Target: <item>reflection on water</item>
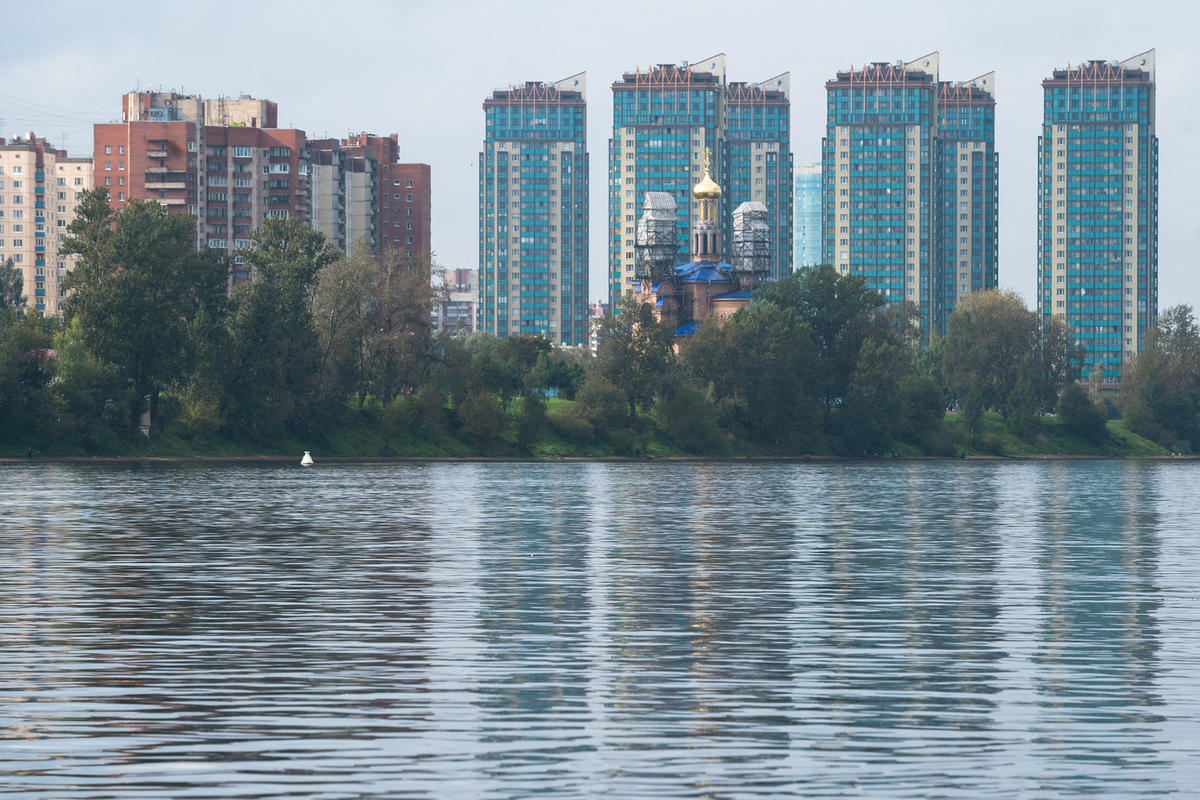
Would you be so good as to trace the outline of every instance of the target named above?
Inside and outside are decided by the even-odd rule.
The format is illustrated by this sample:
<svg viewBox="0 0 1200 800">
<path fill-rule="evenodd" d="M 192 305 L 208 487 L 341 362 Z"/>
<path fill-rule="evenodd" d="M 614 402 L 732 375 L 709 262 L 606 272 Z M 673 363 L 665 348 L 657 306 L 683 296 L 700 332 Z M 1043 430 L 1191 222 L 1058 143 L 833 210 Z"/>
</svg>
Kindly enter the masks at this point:
<svg viewBox="0 0 1200 800">
<path fill-rule="evenodd" d="M 1186 795 L 1200 779 L 1197 563 L 1192 556 L 1198 464 L 1157 462 L 933 463 L 805 464 L 468 464 L 252 465 L 12 465 L 0 471 L 0 797 L 131 797 L 592 796 L 1029 797 Z"/>
</svg>

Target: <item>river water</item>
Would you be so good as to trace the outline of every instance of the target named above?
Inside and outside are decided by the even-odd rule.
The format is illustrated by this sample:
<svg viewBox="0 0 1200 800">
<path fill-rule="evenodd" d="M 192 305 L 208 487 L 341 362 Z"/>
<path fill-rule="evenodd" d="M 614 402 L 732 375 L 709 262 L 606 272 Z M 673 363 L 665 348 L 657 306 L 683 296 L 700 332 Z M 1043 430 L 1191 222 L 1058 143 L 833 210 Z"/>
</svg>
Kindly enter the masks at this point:
<svg viewBox="0 0 1200 800">
<path fill-rule="evenodd" d="M 196 464 L 21 464 L 0 467 L 0 797 L 44 798 L 671 797 L 1187 797 L 1200 791 L 1200 464 L 1191 462 L 1049 461 L 1042 462 L 580 463 Z"/>
</svg>

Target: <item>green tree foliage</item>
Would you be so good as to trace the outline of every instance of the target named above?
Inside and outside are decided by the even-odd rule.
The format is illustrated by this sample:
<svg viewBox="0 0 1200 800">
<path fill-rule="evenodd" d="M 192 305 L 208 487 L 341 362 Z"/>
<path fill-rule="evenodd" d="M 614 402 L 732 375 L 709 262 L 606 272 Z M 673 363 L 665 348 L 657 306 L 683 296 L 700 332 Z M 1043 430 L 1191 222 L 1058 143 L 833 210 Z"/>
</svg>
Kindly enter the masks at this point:
<svg viewBox="0 0 1200 800">
<path fill-rule="evenodd" d="M 223 292 L 227 273 L 223 262 L 210 253 L 198 253 L 194 248 L 194 220 L 186 215 L 170 215 L 164 207 L 152 201 L 131 200 L 121 212 L 114 214 L 108 205 L 104 188 L 85 192 L 77 218 L 70 224 L 63 251 L 78 255 L 77 263 L 64 282 L 68 295 L 63 309 L 68 320 L 78 320 L 84 344 L 98 360 L 115 365 L 140 398 L 148 395 L 154 408 L 160 385 L 178 382 L 185 374 L 190 363 L 189 328 L 198 313 Z"/>
<path fill-rule="evenodd" d="M 523 396 L 521 409 L 517 422 L 517 429 L 518 445 L 523 453 L 527 453 L 546 427 L 547 411 L 546 401 L 537 391 L 533 391 Z"/>
<path fill-rule="evenodd" d="M 0 264 L 0 319 L 20 316 L 23 312 L 26 299 L 23 295 L 23 278 L 11 257 Z"/>
<path fill-rule="evenodd" d="M 1053 320 L 1040 327 L 1037 315 L 1027 309 L 1019 296 L 1012 292 L 991 291 L 972 295 L 959 304 L 949 319 L 942 368 L 948 390 L 954 399 L 963 404 L 974 391 L 982 409 L 997 409 L 1007 418 L 1029 419 L 1038 412 L 1050 409 L 1062 388 L 1076 377 L 1079 354 L 1064 326 Z"/>
<path fill-rule="evenodd" d="M 319 393 L 320 380 L 319 342 L 309 305 L 319 271 L 338 259 L 338 254 L 318 232 L 299 219 L 267 220 L 244 252 L 256 279 L 233 290 L 228 318 L 229 358 L 223 395 L 223 415 L 226 426 L 237 434 L 260 438 L 276 436 L 289 428 L 310 429 L 326 399 L 325 411 L 340 407 L 342 397 Z"/>
<path fill-rule="evenodd" d="M 431 261 L 427 256 L 409 258 L 391 250 L 382 257 L 362 248 L 349 257 L 339 258 L 320 269 L 310 305 L 318 336 L 323 392 L 346 393 L 356 395 L 360 409 L 369 395 L 387 404 L 396 394 L 414 389 L 421 381 L 421 369 L 431 347 L 430 309 L 434 291 L 430 284 Z"/>
<path fill-rule="evenodd" d="M 760 301 L 740 309 L 722 324 L 711 317 L 682 349 L 681 362 L 684 372 L 699 386 L 707 389 L 735 427 L 753 442 L 784 448 L 792 448 L 810 442 L 815 425 L 819 427 L 812 389 L 817 380 L 818 366 L 810 328 L 800 320 L 794 309 L 781 307 L 772 302 Z"/>
<path fill-rule="evenodd" d="M 927 375 L 919 372 L 905 375 L 899 379 L 899 392 L 900 414 L 899 434 L 909 442 L 917 444 L 930 444 L 942 430 L 945 414 L 945 397 L 937 382 Z"/>
<path fill-rule="evenodd" d="M 53 376 L 51 358 L 52 335 L 49 327 L 37 316 L 28 316 L 0 325 L 0 441 L 43 441 L 48 438 L 53 419 L 51 395 L 47 388 Z"/>
<path fill-rule="evenodd" d="M 1151 332 L 1147 348 L 1139 356 L 1126 378 L 1124 420 L 1129 429 L 1175 450 L 1200 452 L 1200 335 L 1191 306 L 1177 305 L 1160 313 L 1156 327 Z"/>
<path fill-rule="evenodd" d="M 756 295 L 756 301 L 770 303 L 795 312 L 800 322 L 808 325 L 818 367 L 812 379 L 813 393 L 819 400 L 827 417 L 840 405 L 856 371 L 864 342 L 869 339 L 907 346 L 911 339 L 914 308 L 904 304 L 887 308 L 883 297 L 869 288 L 861 276 L 841 275 L 828 264 L 801 269 L 777 282 L 765 284 Z"/>
<path fill-rule="evenodd" d="M 126 413 L 116 409 L 129 405 L 132 391 L 115 366 L 98 360 L 86 347 L 79 319 L 70 324 L 54 337 L 55 375 L 51 384 L 56 396 L 57 432 L 64 440 L 79 443 L 88 448 L 99 448 L 115 440 L 120 429 L 129 425 Z"/>
<path fill-rule="evenodd" d="M 461 432 L 465 439 L 476 447 L 488 451 L 495 446 L 500 435 L 502 420 L 502 413 L 500 405 L 496 397 L 487 393 L 473 392 L 458 407 L 457 414 Z"/>
<path fill-rule="evenodd" d="M 619 314 L 605 316 L 601 323 L 596 366 L 598 373 L 621 392 L 628 407 L 628 421 L 630 426 L 636 428 L 638 419 L 637 405 L 650 405 L 675 364 L 673 332 L 655 319 L 654 310 L 648 303 L 641 303 L 632 297 L 627 297 L 622 303 Z"/>
<path fill-rule="evenodd" d="M 838 427 L 843 449 L 850 455 L 875 455 L 889 452 L 891 439 L 898 433 L 901 421 L 900 414 L 902 406 L 899 388 L 901 377 L 908 372 L 905 355 L 891 342 L 867 339 L 862 345 L 856 367 L 846 391 L 842 412 L 838 417 Z"/>
<path fill-rule="evenodd" d="M 1073 383 L 1064 388 L 1058 400 L 1057 414 L 1062 424 L 1069 430 L 1092 441 L 1102 441 L 1107 434 L 1107 413 L 1102 403 L 1094 401 L 1084 389 Z"/>
</svg>

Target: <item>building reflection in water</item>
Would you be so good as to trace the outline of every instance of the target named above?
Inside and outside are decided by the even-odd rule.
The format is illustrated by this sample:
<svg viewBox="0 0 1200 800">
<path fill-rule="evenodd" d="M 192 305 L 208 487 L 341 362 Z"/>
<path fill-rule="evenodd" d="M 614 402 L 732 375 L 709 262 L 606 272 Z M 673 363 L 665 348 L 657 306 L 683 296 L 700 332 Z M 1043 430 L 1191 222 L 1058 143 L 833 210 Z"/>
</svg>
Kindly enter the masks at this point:
<svg viewBox="0 0 1200 800">
<path fill-rule="evenodd" d="M 1094 776 L 1097 762 L 1115 766 L 1135 786 L 1139 769 L 1162 769 L 1162 699 L 1157 689 L 1160 637 L 1158 619 L 1162 595 L 1156 583 L 1160 557 L 1158 498 L 1154 473 L 1141 464 L 1106 464 L 1093 467 L 1108 473 L 1103 480 L 1080 481 L 1080 470 L 1092 465 L 1048 464 L 1040 491 L 1039 545 L 1037 555 L 1040 612 L 1038 646 L 1033 658 L 1039 716 L 1036 721 L 1035 752 L 1043 762 L 1045 787 L 1086 791 L 1112 788 L 1110 774 L 1102 785 Z"/>
<path fill-rule="evenodd" d="M 965 772 L 972 768 L 971 753 L 992 746 L 999 664 L 1004 655 L 996 625 L 998 613 L 996 575 L 1000 530 L 992 521 L 997 513 L 991 475 L 983 469 L 951 480 L 921 465 L 896 464 L 889 467 L 839 465 L 815 472 L 806 489 L 813 497 L 796 497 L 794 506 L 817 505 L 826 512 L 819 518 L 807 518 L 801 535 L 817 555 L 808 560 L 806 580 L 796 582 L 811 617 L 802 621 L 795 652 L 800 671 L 796 696 L 804 711 L 803 737 L 810 742 L 811 756 L 829 768 L 851 751 L 869 752 L 879 764 L 906 763 L 952 784 L 949 764 Z M 879 736 L 860 735 L 875 729 Z M 861 779 L 871 781 L 869 769 Z"/>
</svg>

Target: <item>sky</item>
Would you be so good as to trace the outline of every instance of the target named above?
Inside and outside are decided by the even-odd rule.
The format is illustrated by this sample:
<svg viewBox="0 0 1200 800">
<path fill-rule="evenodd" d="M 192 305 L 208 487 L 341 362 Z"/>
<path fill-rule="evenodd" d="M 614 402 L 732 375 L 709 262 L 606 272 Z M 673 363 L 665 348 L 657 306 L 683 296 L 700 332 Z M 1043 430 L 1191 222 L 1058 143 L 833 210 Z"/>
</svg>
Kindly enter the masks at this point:
<svg viewBox="0 0 1200 800">
<path fill-rule="evenodd" d="M 1200 104 L 1194 101 L 1200 82 L 1200 6 L 1186 0 L 1064 2 L 875 2 L 693 2 L 605 0 L 601 3 L 508 0 L 504 2 L 272 2 L 209 0 L 200 5 L 166 2 L 50 2 L 14 4 L 4 15 L 7 49 L 0 58 L 0 137 L 32 130 L 75 155 L 91 153 L 91 123 L 117 121 L 122 93 L 139 88 L 174 89 L 207 97 L 249 95 L 278 102 L 280 127 L 300 127 L 313 137 L 398 133 L 401 160 L 432 165 L 432 238 L 436 259 L 445 267 L 478 267 L 478 155 L 483 142 L 483 101 L 495 89 L 532 80 L 552 81 L 587 72 L 590 167 L 590 298 L 605 295 L 607 142 L 611 132 L 612 85 L 626 70 L 727 54 L 727 80 L 756 82 L 790 70 L 794 163 L 817 162 L 824 125 L 825 82 L 841 70 L 875 61 L 912 60 L 931 51 L 940 51 L 941 80 L 961 81 L 995 70 L 1000 171 L 1000 285 L 1019 292 L 1032 308 L 1036 273 L 1036 150 L 1041 121 L 1041 81 L 1056 69 L 1091 59 L 1121 60 L 1152 48 L 1157 50 L 1157 134 L 1160 141 L 1159 308 L 1185 303 L 1200 307 Z"/>
</svg>

